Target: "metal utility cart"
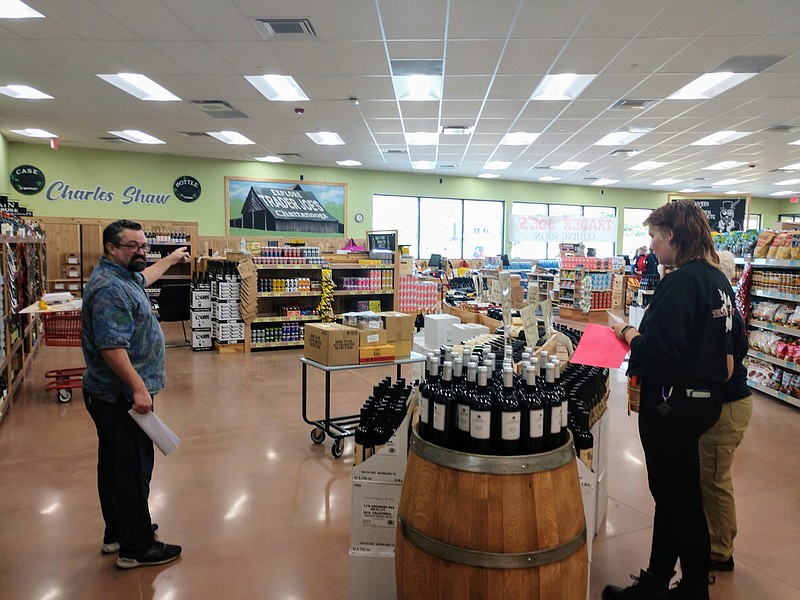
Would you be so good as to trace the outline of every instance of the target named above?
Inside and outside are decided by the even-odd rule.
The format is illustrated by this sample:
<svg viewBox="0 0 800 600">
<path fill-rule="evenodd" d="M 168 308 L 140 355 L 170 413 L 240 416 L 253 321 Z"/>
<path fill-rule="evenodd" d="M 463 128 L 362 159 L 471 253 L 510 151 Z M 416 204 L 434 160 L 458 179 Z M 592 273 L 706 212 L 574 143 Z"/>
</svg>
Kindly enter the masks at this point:
<svg viewBox="0 0 800 600">
<path fill-rule="evenodd" d="M 405 358 L 399 358 L 393 361 L 353 365 L 333 366 L 324 365 L 304 357 L 300 359 L 302 366 L 302 417 L 304 422 L 314 427 L 310 434 L 311 440 L 316 444 L 321 444 L 328 435 L 334 440 L 331 449 L 331 455 L 335 458 L 341 457 L 344 449 L 344 438 L 353 436 L 360 417 L 358 414 L 352 415 L 332 417 L 331 412 L 330 381 L 332 372 L 355 370 L 376 367 L 385 367 L 395 365 L 397 372 L 397 379 L 401 378 L 401 367 L 404 365 L 424 362 L 425 358 L 422 354 L 411 352 L 410 356 Z M 315 420 L 309 418 L 307 412 L 307 397 L 308 393 L 307 374 L 309 365 L 325 373 L 324 418 Z"/>
</svg>

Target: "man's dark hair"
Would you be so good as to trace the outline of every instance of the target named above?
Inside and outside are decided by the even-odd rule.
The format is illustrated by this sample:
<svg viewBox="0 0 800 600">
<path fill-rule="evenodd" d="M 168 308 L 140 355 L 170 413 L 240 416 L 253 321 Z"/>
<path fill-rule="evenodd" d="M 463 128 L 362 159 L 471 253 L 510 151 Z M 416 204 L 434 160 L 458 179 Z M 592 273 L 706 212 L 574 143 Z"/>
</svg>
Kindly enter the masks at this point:
<svg viewBox="0 0 800 600">
<path fill-rule="evenodd" d="M 109 243 L 113 245 L 118 245 L 121 239 L 121 234 L 123 229 L 127 229 L 136 231 L 140 231 L 142 228 L 140 223 L 126 219 L 122 219 L 111 223 L 103 230 L 103 244 L 104 254 L 108 254 L 106 245 Z"/>
</svg>

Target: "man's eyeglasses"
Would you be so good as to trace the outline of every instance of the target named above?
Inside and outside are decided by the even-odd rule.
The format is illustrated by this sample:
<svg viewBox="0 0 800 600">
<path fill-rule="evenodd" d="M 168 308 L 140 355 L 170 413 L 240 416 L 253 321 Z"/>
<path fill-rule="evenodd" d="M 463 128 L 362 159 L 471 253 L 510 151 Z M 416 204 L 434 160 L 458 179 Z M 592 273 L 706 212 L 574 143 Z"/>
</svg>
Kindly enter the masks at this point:
<svg viewBox="0 0 800 600">
<path fill-rule="evenodd" d="M 146 253 L 150 250 L 150 245 L 146 243 L 141 244 L 134 242 L 123 244 L 114 244 L 115 246 L 120 247 L 124 247 L 133 252 L 143 251 Z"/>
</svg>

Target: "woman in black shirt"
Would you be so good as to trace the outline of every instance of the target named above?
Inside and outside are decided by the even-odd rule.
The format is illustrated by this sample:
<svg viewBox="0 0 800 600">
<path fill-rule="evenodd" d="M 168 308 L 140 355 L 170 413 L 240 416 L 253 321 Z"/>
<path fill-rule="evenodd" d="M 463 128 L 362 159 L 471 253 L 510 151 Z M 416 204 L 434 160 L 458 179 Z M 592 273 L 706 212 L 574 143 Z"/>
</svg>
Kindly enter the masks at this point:
<svg viewBox="0 0 800 600">
<path fill-rule="evenodd" d="M 607 585 L 603 592 L 603 600 L 708 600 L 709 538 L 701 494 L 698 445 L 699 438 L 719 418 L 722 384 L 729 380 L 733 362 L 730 352 L 734 299 L 730 284 L 718 268 L 719 258 L 712 244 L 708 222 L 702 210 L 693 201 L 677 201 L 653 211 L 644 224 L 649 226 L 653 250 L 660 263 L 678 268 L 664 278 L 657 289 L 644 315 L 639 330 L 624 324 L 614 325 L 615 333 L 631 345 L 628 375 L 637 376 L 641 383 L 639 429 L 646 460 L 649 488 L 656 503 L 649 565 L 629 588 Z M 683 579 L 675 589 L 668 590 L 679 557 Z"/>
</svg>

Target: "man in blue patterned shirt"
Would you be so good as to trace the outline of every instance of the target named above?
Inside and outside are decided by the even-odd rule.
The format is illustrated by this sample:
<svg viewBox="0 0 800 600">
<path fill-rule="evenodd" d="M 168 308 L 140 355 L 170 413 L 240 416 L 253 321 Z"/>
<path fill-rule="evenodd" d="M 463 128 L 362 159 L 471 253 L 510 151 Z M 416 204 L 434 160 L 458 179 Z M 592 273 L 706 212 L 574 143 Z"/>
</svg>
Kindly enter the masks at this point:
<svg viewBox="0 0 800 600">
<path fill-rule="evenodd" d="M 131 408 L 142 415 L 153 409 L 153 398 L 165 385 L 164 344 L 163 334 L 144 289 L 157 280 L 173 265 L 190 260 L 186 247 L 181 247 L 147 268 L 146 259 L 148 246 L 140 224 L 129 220 L 119 220 L 107 226 L 103 233 L 104 255 L 90 276 L 84 289 L 82 321 L 82 348 L 87 367 L 83 380 L 86 405 L 96 426 L 98 438 L 98 489 L 105 530 L 101 551 L 107 554 L 118 553 L 116 566 L 124 569 L 167 563 L 179 557 L 182 547 L 156 541 L 154 534 L 158 527 L 151 522 L 148 502 L 154 459 L 153 443 L 128 413 Z"/>
</svg>

